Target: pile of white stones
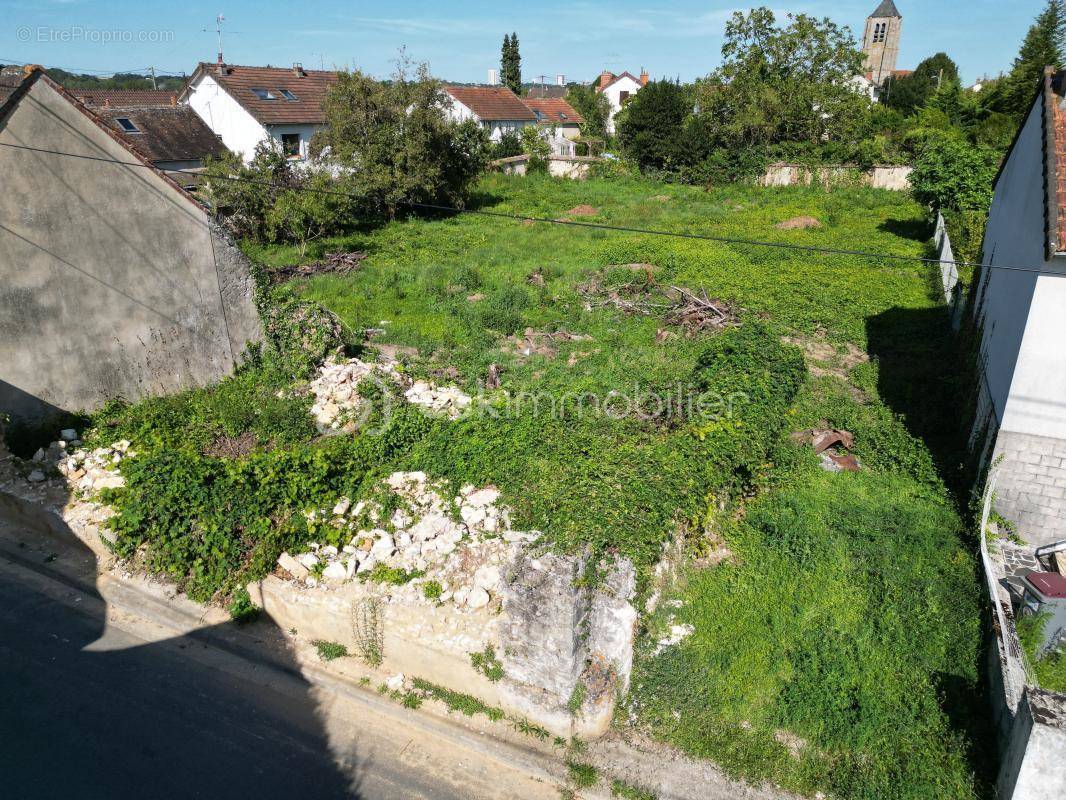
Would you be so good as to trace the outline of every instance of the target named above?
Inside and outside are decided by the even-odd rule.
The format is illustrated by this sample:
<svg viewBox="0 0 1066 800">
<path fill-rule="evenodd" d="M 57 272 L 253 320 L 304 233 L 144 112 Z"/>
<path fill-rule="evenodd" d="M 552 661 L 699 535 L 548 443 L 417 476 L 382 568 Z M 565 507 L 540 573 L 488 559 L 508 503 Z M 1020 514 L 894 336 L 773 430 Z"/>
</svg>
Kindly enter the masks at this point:
<svg viewBox="0 0 1066 800">
<path fill-rule="evenodd" d="M 97 448 L 91 451 L 79 448 L 72 451 L 65 457 L 58 461 L 57 468 L 71 486 L 83 492 L 93 493 L 106 488 L 122 488 L 125 484 L 125 479 L 118 473 L 118 464 L 124 459 L 135 455 L 128 440 L 120 440 L 107 447 Z"/>
<path fill-rule="evenodd" d="M 26 477 L 29 483 L 44 483 L 48 478 L 47 472 L 53 464 L 69 486 L 82 492 L 91 493 L 107 488 L 119 488 L 125 485 L 124 479 L 118 472 L 117 466 L 122 460 L 136 454 L 130 448 L 130 442 L 125 440 L 117 441 L 108 447 L 98 448 L 91 451 L 82 448 L 82 442 L 74 428 L 61 431 L 61 439 L 53 442 L 46 448 L 39 449 L 31 459 L 35 466 Z"/>
<path fill-rule="evenodd" d="M 310 389 L 316 398 L 310 410 L 320 431 L 339 430 L 350 434 L 357 429 L 360 410 L 367 401 L 359 394 L 359 384 L 365 379 L 379 380 L 386 379 L 393 383 L 402 382 L 402 375 L 396 370 L 395 363 L 383 364 L 370 363 L 355 359 L 338 361 L 330 358 L 320 367 L 318 376 L 310 384 Z"/>
<path fill-rule="evenodd" d="M 442 487 L 429 481 L 424 472 L 396 472 L 384 482 L 402 502 L 387 520 L 382 520 L 382 507 L 374 501 L 354 503 L 342 497 L 331 510 L 308 511 L 309 522 L 323 522 L 352 534 L 349 543 L 340 548 L 311 542 L 308 552 L 294 556 L 284 553 L 277 562 L 287 573 L 311 586 L 318 586 L 317 572 L 326 585 L 340 585 L 381 565 L 423 574 L 400 587 L 385 583 L 380 586 L 386 594 L 398 600 L 450 603 L 473 610 L 487 606 L 498 593 L 504 565 L 510 562 L 523 544 L 537 539 L 540 533 L 511 530 L 509 511 L 496 505 L 500 493 L 493 487 L 464 486 L 450 503 L 442 494 Z M 435 581 L 442 587 L 438 598 L 424 598 L 424 583 Z M 360 520 L 368 520 L 373 528 L 360 527 Z"/>
<path fill-rule="evenodd" d="M 371 363 L 357 359 L 343 360 L 329 359 L 320 367 L 318 375 L 308 386 L 315 398 L 311 411 L 320 432 L 337 431 L 352 433 L 358 429 L 366 400 L 359 394 L 359 383 L 368 378 L 388 390 L 393 386 L 403 388 L 408 382 L 395 361 L 384 363 Z M 404 396 L 408 402 L 423 407 L 430 413 L 446 415 L 453 420 L 472 404 L 472 398 L 453 386 L 439 387 L 420 379 L 406 389 Z"/>
<path fill-rule="evenodd" d="M 405 397 L 409 402 L 423 407 L 432 413 L 447 415 L 450 419 L 455 419 L 462 415 L 472 402 L 472 398 L 454 386 L 437 387 L 427 381 L 417 380 L 405 393 Z"/>
</svg>

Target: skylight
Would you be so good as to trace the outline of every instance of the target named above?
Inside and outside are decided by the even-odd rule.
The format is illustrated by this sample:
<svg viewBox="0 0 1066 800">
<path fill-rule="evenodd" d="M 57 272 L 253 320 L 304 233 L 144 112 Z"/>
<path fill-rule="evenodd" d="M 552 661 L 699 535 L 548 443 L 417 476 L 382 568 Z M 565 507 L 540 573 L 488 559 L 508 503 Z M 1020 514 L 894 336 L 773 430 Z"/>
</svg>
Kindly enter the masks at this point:
<svg viewBox="0 0 1066 800">
<path fill-rule="evenodd" d="M 140 131 L 132 121 L 128 118 L 117 118 L 116 121 L 123 131 L 129 133 L 139 133 Z"/>
<path fill-rule="evenodd" d="M 297 99 L 296 95 L 287 89 L 280 89 L 282 96 L 287 100 L 292 101 L 296 101 Z"/>
<path fill-rule="evenodd" d="M 253 88 L 250 89 L 260 100 L 275 100 L 278 98 L 273 93 L 266 89 L 262 88 Z"/>
<path fill-rule="evenodd" d="M 559 112 L 558 115 L 561 119 L 565 120 L 568 119 L 567 113 L 563 112 Z"/>
<path fill-rule="evenodd" d="M 534 110 L 535 118 L 536 116 L 537 120 L 541 120 L 545 119 L 545 116 L 542 111 L 538 110 Z"/>
</svg>

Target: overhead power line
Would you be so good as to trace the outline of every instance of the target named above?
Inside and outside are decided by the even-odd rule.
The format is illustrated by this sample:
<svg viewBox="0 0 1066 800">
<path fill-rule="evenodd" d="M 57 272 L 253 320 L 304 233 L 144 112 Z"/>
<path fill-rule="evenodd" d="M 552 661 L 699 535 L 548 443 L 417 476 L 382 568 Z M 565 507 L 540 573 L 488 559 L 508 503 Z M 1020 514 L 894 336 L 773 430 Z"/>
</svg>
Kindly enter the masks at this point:
<svg viewBox="0 0 1066 800">
<path fill-rule="evenodd" d="M 855 249 L 837 248 L 706 234 L 610 225 L 602 223 L 584 222 L 426 203 L 402 201 L 398 205 L 414 209 L 499 218 L 520 222 L 530 222 L 617 232 L 797 251 L 817 254 L 850 256 L 872 259 L 940 265 L 942 261 L 938 258 L 882 253 Z M 151 165 L 139 162 L 128 162 L 106 157 L 72 153 L 11 143 L 0 142 L 0 146 L 31 152 L 114 164 L 127 167 L 157 169 Z M 290 187 L 263 180 L 245 177 L 212 175 L 211 178 L 262 186 L 279 190 L 298 191 L 360 199 L 359 195 L 350 192 L 314 187 Z M 952 261 L 957 266 L 1034 273 L 1043 273 L 1040 268 L 964 261 Z M 164 170 L 168 174 L 185 174 L 202 177 L 202 172 L 186 169 Z"/>
</svg>

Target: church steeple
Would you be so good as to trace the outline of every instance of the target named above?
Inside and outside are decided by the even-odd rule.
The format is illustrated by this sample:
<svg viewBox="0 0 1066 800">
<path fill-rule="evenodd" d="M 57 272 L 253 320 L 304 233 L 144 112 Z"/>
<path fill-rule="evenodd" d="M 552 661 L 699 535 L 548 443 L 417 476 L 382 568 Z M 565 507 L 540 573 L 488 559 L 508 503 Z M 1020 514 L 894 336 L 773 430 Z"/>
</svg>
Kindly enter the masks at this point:
<svg viewBox="0 0 1066 800">
<path fill-rule="evenodd" d="M 892 0 L 883 0 L 867 20 L 862 49 L 865 55 L 863 70 L 878 88 L 892 75 L 896 67 L 899 52 L 902 24 L 902 17 Z"/>
</svg>

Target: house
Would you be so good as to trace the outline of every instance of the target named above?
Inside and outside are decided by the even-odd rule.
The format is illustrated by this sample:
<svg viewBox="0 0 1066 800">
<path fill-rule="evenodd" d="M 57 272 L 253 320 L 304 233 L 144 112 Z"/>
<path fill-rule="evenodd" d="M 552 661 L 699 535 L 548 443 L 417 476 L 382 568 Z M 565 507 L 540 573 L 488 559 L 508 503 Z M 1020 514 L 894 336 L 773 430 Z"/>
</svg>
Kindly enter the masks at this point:
<svg viewBox="0 0 1066 800">
<path fill-rule="evenodd" d="M 617 75 L 605 70 L 601 73 L 596 88 L 597 92 L 605 95 L 608 99 L 610 110 L 607 125 L 608 134 L 615 134 L 615 117 L 629 99 L 648 83 L 649 77 L 647 71 L 642 69 L 639 79 L 627 71 Z"/>
<path fill-rule="evenodd" d="M 114 397 L 135 398 L 205 385 L 230 374 L 248 343 L 262 338 L 248 264 L 236 246 L 213 224 L 208 210 L 111 125 L 37 68 L 0 74 L 0 167 L 5 191 L 0 192 L 0 412 L 21 417 L 46 417 L 59 411 L 93 410 Z"/>
<path fill-rule="evenodd" d="M 70 92 L 89 110 L 113 129 L 127 144 L 155 167 L 167 172 L 187 189 L 196 185 L 195 175 L 189 174 L 203 169 L 205 159 L 219 157 L 227 151 L 222 141 L 188 105 L 177 103 L 177 93 L 148 90 L 74 90 Z"/>
<path fill-rule="evenodd" d="M 1055 73 L 1049 68 L 997 176 L 983 247 L 983 269 L 975 278 L 971 291 L 972 319 L 979 343 L 980 389 L 977 417 L 972 436 L 973 445 L 998 472 L 996 502 L 998 512 L 1016 524 L 1022 537 L 1038 545 L 1066 538 L 1066 346 L 1066 155 L 1066 72 Z"/>
<path fill-rule="evenodd" d="M 308 159 L 310 139 L 326 122 L 322 104 L 330 88 L 338 80 L 336 71 L 305 70 L 299 63 L 287 68 L 243 66 L 219 62 L 199 64 L 178 99 L 192 108 L 214 133 L 220 136 L 225 146 L 249 162 L 259 142 L 273 140 L 292 160 Z"/>
<path fill-rule="evenodd" d="M 571 140 L 580 138 L 580 126 L 584 121 L 580 114 L 575 110 L 563 99 L 545 99 L 526 97 L 521 100 L 526 107 L 532 111 L 539 126 L 553 126 L 564 137 Z"/>
<path fill-rule="evenodd" d="M 442 89 L 452 102 L 445 112 L 449 118 L 460 122 L 469 119 L 475 120 L 488 131 L 490 140 L 497 143 L 505 134 L 517 132 L 524 127 L 536 124 L 538 120 L 535 114 L 508 88 L 500 86 L 478 86 L 446 85 Z"/>
</svg>

